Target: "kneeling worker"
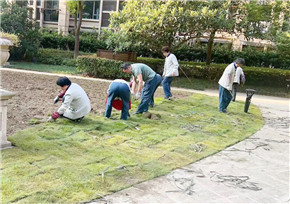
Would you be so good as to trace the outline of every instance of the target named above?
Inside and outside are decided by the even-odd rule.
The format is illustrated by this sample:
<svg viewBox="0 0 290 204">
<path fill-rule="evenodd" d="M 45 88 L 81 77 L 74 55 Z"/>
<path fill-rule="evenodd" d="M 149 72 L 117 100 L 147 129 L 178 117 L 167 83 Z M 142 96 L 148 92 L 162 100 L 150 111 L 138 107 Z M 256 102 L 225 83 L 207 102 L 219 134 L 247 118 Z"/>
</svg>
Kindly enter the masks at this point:
<svg viewBox="0 0 290 204">
<path fill-rule="evenodd" d="M 55 120 L 60 117 L 75 121 L 80 121 L 86 115 L 90 112 L 91 108 L 90 101 L 86 93 L 82 87 L 75 83 L 71 83 L 71 81 L 66 77 L 61 77 L 57 80 L 56 84 L 61 87 L 61 91 L 62 91 L 55 100 L 55 104 L 59 99 L 62 99 L 62 104 L 58 111 L 54 112 L 49 120 L 49 121 L 54 120 Z"/>
<path fill-rule="evenodd" d="M 130 103 L 130 87 L 128 83 L 125 80 L 121 79 L 115 79 L 110 85 L 108 91 L 108 96 L 106 108 L 105 117 L 109 118 L 111 115 L 112 107 L 113 107 L 119 110 L 122 110 L 121 117 L 121 119 L 126 120 L 129 115 Z"/>
</svg>

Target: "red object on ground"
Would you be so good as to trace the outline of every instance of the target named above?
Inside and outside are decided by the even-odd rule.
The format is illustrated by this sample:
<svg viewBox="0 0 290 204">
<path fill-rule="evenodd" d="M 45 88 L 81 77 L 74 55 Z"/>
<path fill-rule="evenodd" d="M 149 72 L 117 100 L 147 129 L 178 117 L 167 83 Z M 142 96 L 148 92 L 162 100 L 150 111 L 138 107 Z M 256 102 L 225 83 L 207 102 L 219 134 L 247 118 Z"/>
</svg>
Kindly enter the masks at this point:
<svg viewBox="0 0 290 204">
<path fill-rule="evenodd" d="M 112 102 L 113 109 L 114 108 L 117 110 L 122 110 L 123 104 L 121 99 L 114 99 Z M 131 109 L 131 102 L 129 99 L 129 109 Z M 107 103 L 108 97 L 107 95 L 106 103 Z"/>
</svg>

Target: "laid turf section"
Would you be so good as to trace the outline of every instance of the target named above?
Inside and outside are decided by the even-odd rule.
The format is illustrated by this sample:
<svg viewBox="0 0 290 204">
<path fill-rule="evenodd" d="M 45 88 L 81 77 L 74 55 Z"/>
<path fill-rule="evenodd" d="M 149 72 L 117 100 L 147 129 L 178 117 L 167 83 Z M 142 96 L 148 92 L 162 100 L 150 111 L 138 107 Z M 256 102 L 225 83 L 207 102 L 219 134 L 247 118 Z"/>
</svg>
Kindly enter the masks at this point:
<svg viewBox="0 0 290 204">
<path fill-rule="evenodd" d="M 155 115 L 154 119 L 145 118 L 141 115 L 133 116 L 127 121 L 117 120 L 120 116 L 120 112 L 113 112 L 113 119 L 106 119 L 102 116 L 94 115 L 87 116 L 80 124 L 60 119 L 55 123 L 44 123 L 19 132 L 8 138 L 16 147 L 2 151 L 1 172 L 1 197 L 3 203 L 13 202 L 24 203 L 68 203 L 92 200 L 106 194 L 120 190 L 142 181 L 169 173 L 173 169 L 178 168 L 206 157 L 242 140 L 251 135 L 261 128 L 264 122 L 258 108 L 251 104 L 248 115 L 243 112 L 243 103 L 239 102 L 231 103 L 228 109 L 230 114 L 218 113 L 218 98 L 195 94 L 194 96 L 173 101 L 167 101 L 157 98 L 155 107 L 149 111 Z M 134 102 L 132 114 L 138 102 Z"/>
</svg>

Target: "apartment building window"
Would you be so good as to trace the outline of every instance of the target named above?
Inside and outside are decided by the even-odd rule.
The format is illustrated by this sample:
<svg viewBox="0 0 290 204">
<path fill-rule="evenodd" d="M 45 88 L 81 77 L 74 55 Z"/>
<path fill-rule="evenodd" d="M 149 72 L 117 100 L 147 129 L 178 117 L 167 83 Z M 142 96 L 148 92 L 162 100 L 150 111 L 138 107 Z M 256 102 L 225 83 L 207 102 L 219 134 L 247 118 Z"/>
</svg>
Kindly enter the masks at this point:
<svg viewBox="0 0 290 204">
<path fill-rule="evenodd" d="M 36 20 L 40 20 L 40 8 L 37 8 L 36 11 Z"/>
<path fill-rule="evenodd" d="M 33 2 L 35 1 L 31 0 L 29 2 L 30 5 L 33 5 Z"/>
<path fill-rule="evenodd" d="M 50 21 L 57 22 L 58 20 L 59 10 L 58 12 L 59 6 L 59 1 L 53 0 L 49 0 L 45 1 L 44 17 L 44 21 Z"/>
<path fill-rule="evenodd" d="M 108 13 L 103 13 L 102 18 L 102 24 L 101 22 L 102 27 L 108 27 L 110 23 L 109 18 L 110 18 L 110 14 Z"/>
<path fill-rule="evenodd" d="M 115 0 L 104 0 L 103 3 L 103 11 L 116 11 L 117 1 Z"/>
<path fill-rule="evenodd" d="M 120 11 L 123 10 L 125 2 L 124 4 L 124 1 L 120 1 L 119 4 L 119 9 Z"/>
<path fill-rule="evenodd" d="M 37 0 L 37 6 L 41 6 L 41 0 Z"/>
<path fill-rule="evenodd" d="M 100 13 L 100 1 L 84 1 L 84 5 L 85 5 L 83 13 L 83 19 L 99 19 Z"/>
</svg>

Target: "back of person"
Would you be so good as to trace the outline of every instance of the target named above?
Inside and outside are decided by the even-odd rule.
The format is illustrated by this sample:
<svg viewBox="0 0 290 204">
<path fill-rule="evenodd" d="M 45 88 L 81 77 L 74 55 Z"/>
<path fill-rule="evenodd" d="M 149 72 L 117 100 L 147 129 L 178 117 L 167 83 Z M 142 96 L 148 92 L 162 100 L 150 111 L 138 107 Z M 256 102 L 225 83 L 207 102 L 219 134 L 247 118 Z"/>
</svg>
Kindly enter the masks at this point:
<svg viewBox="0 0 290 204">
<path fill-rule="evenodd" d="M 223 73 L 223 74 L 218 83 L 223 87 L 227 89 L 228 90 L 232 90 L 232 85 L 234 81 L 235 73 L 235 67 L 234 63 L 231 63 L 231 64 L 227 66 Z M 230 79 L 229 77 L 230 74 Z"/>
<path fill-rule="evenodd" d="M 142 77 L 144 82 L 148 82 L 153 79 L 156 74 L 157 73 L 153 71 L 150 67 L 145 64 L 141 63 L 135 63 L 131 65 L 132 67 L 132 72 L 134 77 L 136 77 L 140 74 L 142 74 Z"/>
<path fill-rule="evenodd" d="M 243 83 L 245 79 L 243 71 L 241 67 L 237 67 L 236 73 L 235 74 L 234 83 L 236 83 L 240 84 L 240 80 L 242 76 L 242 81 Z"/>
<path fill-rule="evenodd" d="M 65 97 L 69 96 L 73 99 L 72 100 L 67 111 L 64 114 L 64 116 L 74 119 L 82 117 L 86 115 L 90 112 L 91 108 L 90 101 L 86 93 L 83 89 L 82 87 L 75 83 L 72 83 L 66 92 L 64 96 Z M 73 114 L 69 113 L 72 112 Z"/>
</svg>

